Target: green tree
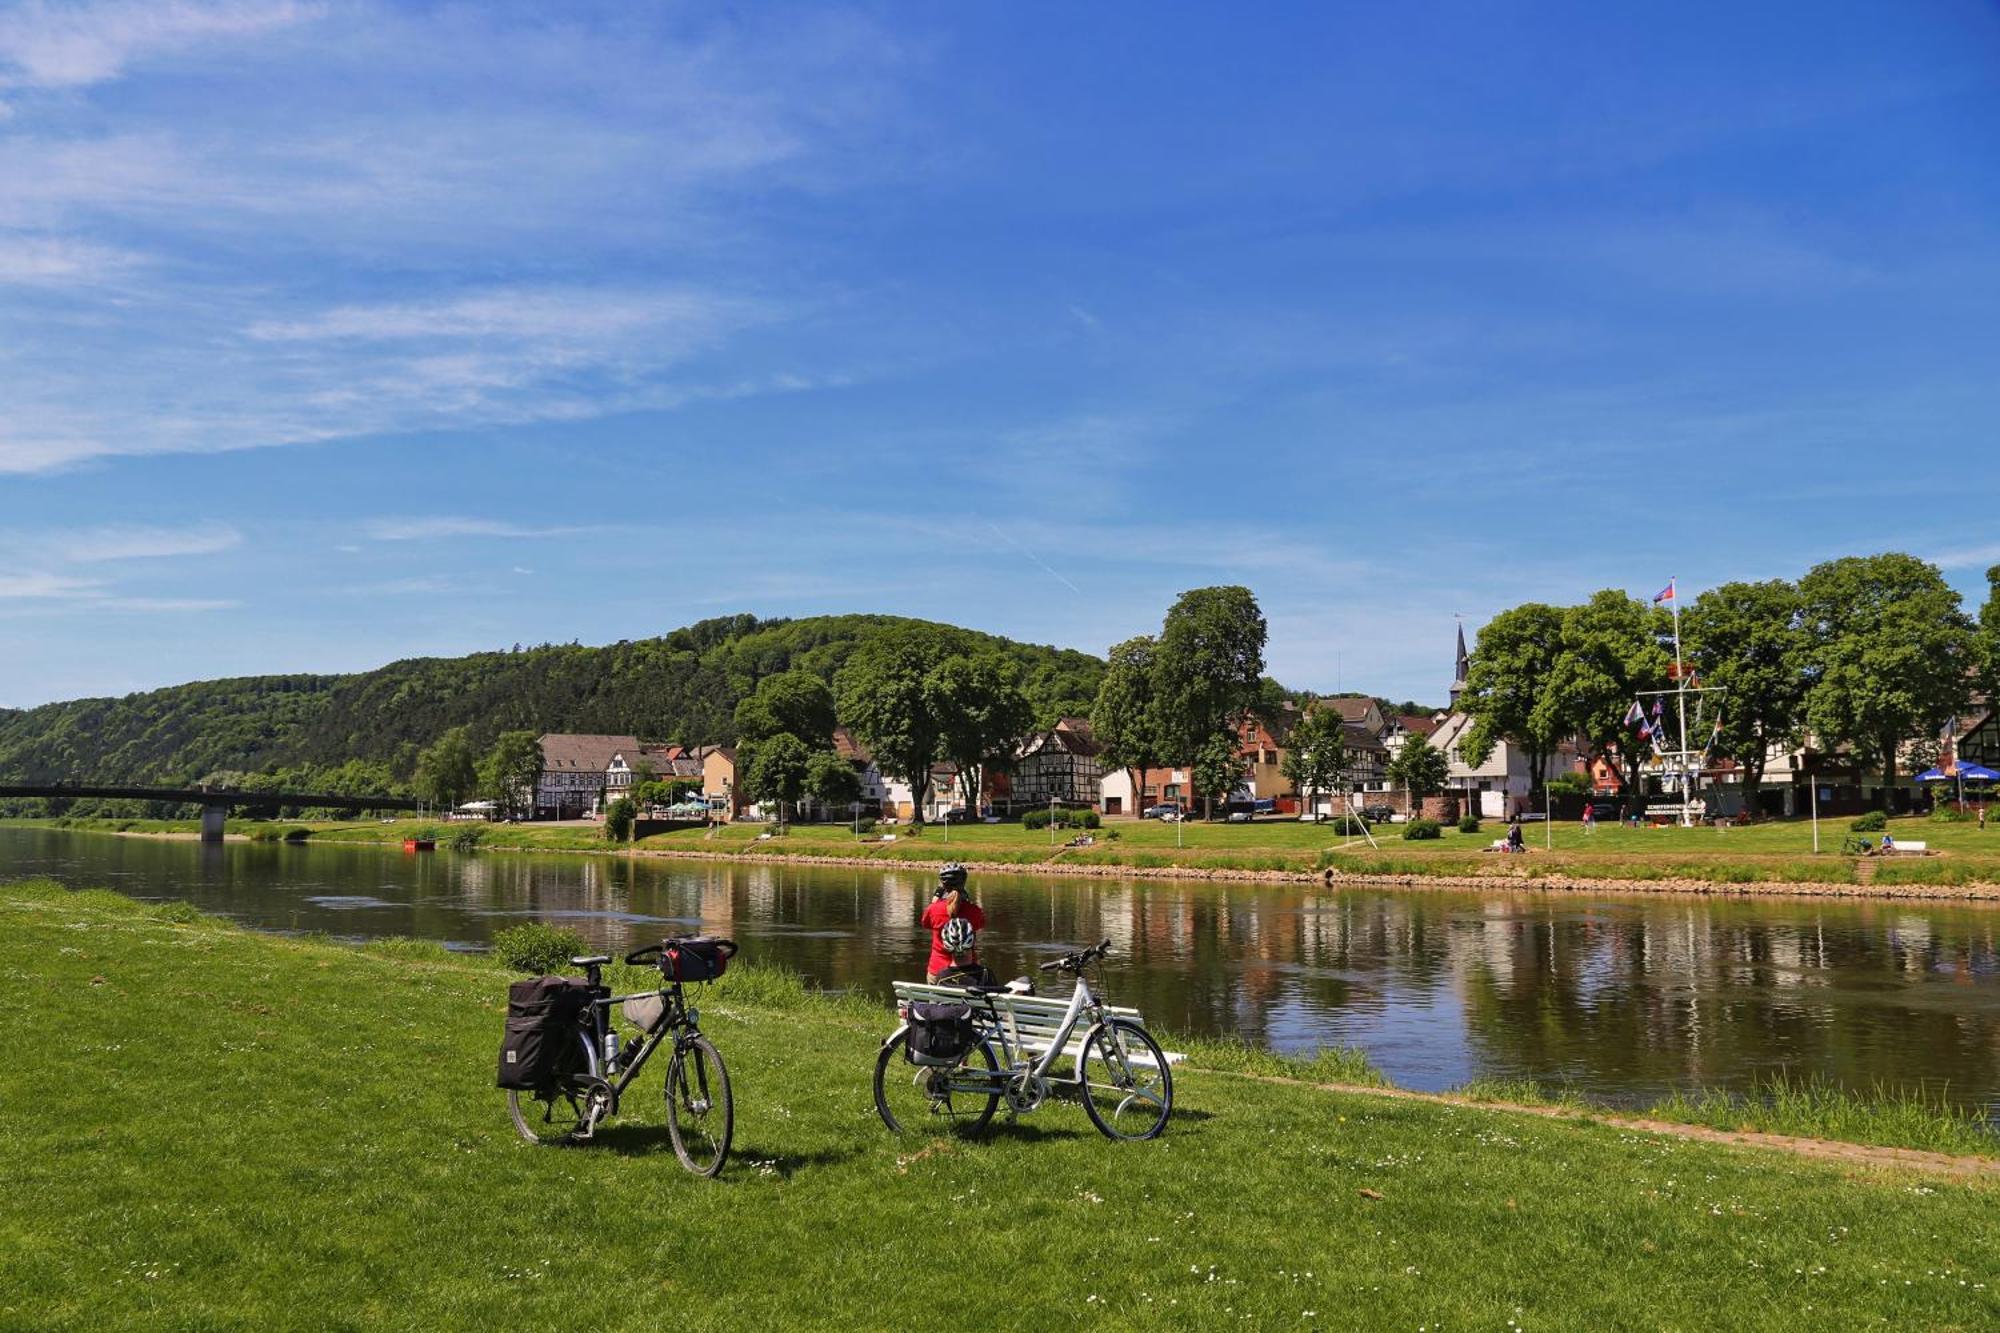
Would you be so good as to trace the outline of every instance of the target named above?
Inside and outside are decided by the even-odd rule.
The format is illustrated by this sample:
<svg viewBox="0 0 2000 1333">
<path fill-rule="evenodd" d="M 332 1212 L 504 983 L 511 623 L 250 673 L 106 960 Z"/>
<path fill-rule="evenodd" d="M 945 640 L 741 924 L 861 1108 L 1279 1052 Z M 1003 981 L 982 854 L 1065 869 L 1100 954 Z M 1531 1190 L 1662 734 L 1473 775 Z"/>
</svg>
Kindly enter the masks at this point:
<svg viewBox="0 0 2000 1333">
<path fill-rule="evenodd" d="M 473 749 L 469 737 L 469 728 L 461 726 L 449 729 L 421 754 L 417 762 L 414 784 L 420 799 L 442 808 L 455 806 L 477 787 L 478 779 Z"/>
<path fill-rule="evenodd" d="M 477 776 L 479 791 L 507 811 L 515 811 L 533 804 L 535 787 L 541 774 L 543 759 L 537 734 L 527 730 L 514 730 L 501 733 L 480 763 Z"/>
<path fill-rule="evenodd" d="M 780 822 L 784 822 L 792 807 L 804 794 L 812 751 L 796 736 L 782 732 L 758 742 L 748 776 L 748 796 L 760 802 L 773 802 L 778 807 Z"/>
<path fill-rule="evenodd" d="M 1207 818 L 1213 820 L 1217 799 L 1224 800 L 1243 782 L 1245 764 L 1235 737 L 1232 733 L 1222 732 L 1210 736 L 1195 749 L 1190 775 L 1195 790 L 1204 797 Z"/>
<path fill-rule="evenodd" d="M 1315 813 L 1318 793 L 1335 789 L 1346 770 L 1345 727 L 1340 714 L 1333 707 L 1308 705 L 1289 735 L 1280 767 L 1281 774 L 1300 792 L 1306 813 Z"/>
<path fill-rule="evenodd" d="M 1982 663 L 1982 688 L 1991 700 L 2000 704 L 2000 565 L 1994 565 L 1985 572 L 1989 588 L 1987 599 L 1982 606 L 1979 619 Z"/>
<path fill-rule="evenodd" d="M 832 750 L 822 750 L 813 753 L 808 759 L 804 781 L 804 790 L 823 806 L 831 810 L 844 810 L 859 797 L 860 777 L 851 763 Z"/>
<path fill-rule="evenodd" d="M 1114 646 L 1090 714 L 1093 737 L 1101 747 L 1100 758 L 1108 766 L 1124 769 L 1130 780 L 1134 815 L 1143 807 L 1146 777 L 1149 770 L 1164 766 L 1153 692 L 1156 640 L 1151 636 L 1138 636 Z"/>
<path fill-rule="evenodd" d="M 671 784 L 655 780 L 636 783 L 631 792 L 632 799 L 642 808 L 662 806 L 673 803 Z"/>
<path fill-rule="evenodd" d="M 1194 755 L 1216 736 L 1230 732 L 1236 717 L 1259 701 L 1268 626 L 1251 591 L 1239 585 L 1195 589 L 1183 594 L 1168 611 L 1154 655 L 1153 711 L 1158 720 L 1162 750 L 1179 760 Z"/>
<path fill-rule="evenodd" d="M 1449 761 L 1446 754 L 1430 745 L 1424 737 L 1415 734 L 1407 736 L 1387 769 L 1390 780 L 1405 789 L 1409 797 L 1409 815 L 1414 818 L 1420 813 L 1422 799 L 1441 793 L 1445 788 L 1449 771 Z"/>
<path fill-rule="evenodd" d="M 622 842 L 630 839 L 636 822 L 637 810 L 635 803 L 630 797 L 621 796 L 611 801 L 605 810 L 605 833 L 608 840 Z"/>
<path fill-rule="evenodd" d="M 1459 708 L 1473 720 L 1458 748 L 1468 765 L 1482 764 L 1500 740 L 1517 746 L 1527 759 L 1534 788 L 1540 789 L 1552 754 L 1565 729 L 1565 720 L 1553 688 L 1553 675 L 1561 652 L 1563 613 L 1557 608 L 1542 603 L 1526 603 L 1498 613 L 1478 634 Z"/>
<path fill-rule="evenodd" d="M 930 685 L 931 672 L 950 654 L 950 643 L 935 626 L 908 621 L 876 635 L 858 646 L 837 678 L 839 712 L 885 773 L 910 784 L 914 804 L 913 821 L 921 825 L 930 790 L 932 767 L 942 755 L 945 721 L 936 711 L 939 694 Z"/>
<path fill-rule="evenodd" d="M 1716 748 L 1740 764 L 1747 807 L 1754 812 L 1771 748 L 1796 744 L 1804 728 L 1807 690 L 1808 642 L 1802 623 L 1802 604 L 1798 587 L 1787 580 L 1725 583 L 1703 593 L 1682 613 L 1684 654 L 1704 685 L 1717 691 L 1705 709 L 1721 722 Z"/>
<path fill-rule="evenodd" d="M 1018 683 L 1014 666 L 996 652 L 949 656 L 931 671 L 926 683 L 932 709 L 941 724 L 940 753 L 955 764 L 969 810 L 978 811 L 988 765 L 997 760 L 1004 763 L 1033 721 L 1032 710 Z"/>
<path fill-rule="evenodd" d="M 1548 676 L 1549 705 L 1557 735 L 1580 734 L 1598 753 L 1615 753 L 1624 772 L 1626 792 L 1636 794 L 1650 746 L 1641 746 L 1625 718 L 1640 692 L 1666 686 L 1672 657 L 1661 641 L 1664 613 L 1615 589 L 1596 592 L 1586 603 L 1562 611 L 1561 649 Z"/>
<path fill-rule="evenodd" d="M 829 746 L 836 721 L 834 693 L 821 677 L 803 670 L 791 670 L 764 677 L 753 693 L 739 701 L 733 714 L 739 740 L 754 742 L 787 732 L 814 747 Z"/>
<path fill-rule="evenodd" d="M 1811 683 L 1807 699 L 1807 721 L 1823 743 L 1849 745 L 1864 762 L 1872 761 L 1882 773 L 1884 804 L 1896 778 L 1898 745 L 1935 734 L 1946 720 L 1966 707 L 1979 647 L 1972 620 L 1963 613 L 1959 595 L 1933 566 L 1905 553 L 1832 560 L 1812 568 L 1799 582 L 1803 624 L 1810 641 Z"/>
</svg>

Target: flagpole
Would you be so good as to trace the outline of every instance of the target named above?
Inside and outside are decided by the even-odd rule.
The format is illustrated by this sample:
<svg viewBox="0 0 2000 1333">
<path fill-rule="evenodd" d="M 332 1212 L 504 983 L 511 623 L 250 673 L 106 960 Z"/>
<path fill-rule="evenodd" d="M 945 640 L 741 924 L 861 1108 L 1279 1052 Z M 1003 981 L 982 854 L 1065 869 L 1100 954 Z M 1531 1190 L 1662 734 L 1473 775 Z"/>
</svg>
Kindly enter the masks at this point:
<svg viewBox="0 0 2000 1333">
<path fill-rule="evenodd" d="M 1669 589 L 1673 620 L 1675 651 L 1676 692 L 1682 767 L 1682 827 L 1691 826 L 1692 820 L 1689 806 L 1693 797 L 1695 781 L 1689 766 L 1688 735 L 1685 703 L 1686 675 L 1682 660 L 1682 650 L 1677 582 L 1677 577 L 1670 578 Z"/>
</svg>

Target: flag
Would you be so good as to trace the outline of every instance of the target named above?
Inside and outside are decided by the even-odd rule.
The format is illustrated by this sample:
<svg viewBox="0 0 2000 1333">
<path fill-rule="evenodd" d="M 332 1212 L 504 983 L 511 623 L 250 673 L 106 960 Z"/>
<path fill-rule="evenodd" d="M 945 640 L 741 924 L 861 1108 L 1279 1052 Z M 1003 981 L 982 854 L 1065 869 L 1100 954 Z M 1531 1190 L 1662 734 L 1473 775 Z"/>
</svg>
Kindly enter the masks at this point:
<svg viewBox="0 0 2000 1333">
<path fill-rule="evenodd" d="M 1939 734 L 1940 741 L 1947 742 L 1956 738 L 1960 731 L 1960 722 L 1957 716 L 1953 716 L 1944 725 Z"/>
<path fill-rule="evenodd" d="M 1669 584 L 1652 599 L 1655 604 L 1677 600 L 1675 588 L 1676 580 L 1670 579 Z"/>
<path fill-rule="evenodd" d="M 1656 726 L 1661 723 L 1663 716 L 1663 699 L 1656 698 L 1652 711 L 1652 718 Z"/>
<path fill-rule="evenodd" d="M 1641 703 L 1636 698 L 1628 710 L 1623 720 L 1626 726 L 1642 725 L 1644 721 L 1644 711 Z"/>
</svg>

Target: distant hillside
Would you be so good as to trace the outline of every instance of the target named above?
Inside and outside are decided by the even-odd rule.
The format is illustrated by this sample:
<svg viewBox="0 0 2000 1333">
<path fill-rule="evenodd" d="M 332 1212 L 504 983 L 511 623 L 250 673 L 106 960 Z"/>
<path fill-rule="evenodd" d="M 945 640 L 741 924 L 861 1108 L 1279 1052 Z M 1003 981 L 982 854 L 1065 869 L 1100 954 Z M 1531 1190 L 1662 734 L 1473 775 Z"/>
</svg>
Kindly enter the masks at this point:
<svg viewBox="0 0 2000 1333">
<path fill-rule="evenodd" d="M 731 740 L 735 703 L 768 674 L 800 668 L 830 679 L 861 641 L 902 619 L 888 616 L 860 615 L 764 620 L 744 615 L 707 620 L 658 638 L 594 647 L 570 645 L 401 661 L 363 674 L 246 677 L 187 684 L 114 699 L 82 699 L 0 714 L 0 780 L 196 781 L 217 772 L 261 773 L 284 768 L 302 776 L 356 759 L 400 778 L 409 774 L 417 751 L 450 726 L 469 725 L 478 746 L 509 729 L 637 734 L 646 739 L 695 743 Z M 1022 643 L 974 631 L 944 627 L 968 646 L 997 648 L 1018 663 L 1025 688 L 1043 725 L 1066 712 L 1087 713 L 1104 665 L 1090 654 Z"/>
</svg>

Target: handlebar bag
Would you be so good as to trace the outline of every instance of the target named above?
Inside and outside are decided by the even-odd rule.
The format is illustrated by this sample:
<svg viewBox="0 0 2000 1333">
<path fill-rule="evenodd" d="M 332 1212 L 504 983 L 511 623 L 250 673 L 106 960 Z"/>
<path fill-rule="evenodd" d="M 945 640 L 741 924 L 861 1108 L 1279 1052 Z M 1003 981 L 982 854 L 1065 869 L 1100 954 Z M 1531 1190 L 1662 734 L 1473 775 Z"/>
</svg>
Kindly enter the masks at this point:
<svg viewBox="0 0 2000 1333">
<path fill-rule="evenodd" d="M 666 942 L 661 959 L 661 970 L 668 979 L 683 982 L 706 982 L 720 978 L 726 970 L 729 954 L 721 940 L 711 937 L 695 937 Z"/>
<path fill-rule="evenodd" d="M 905 1057 L 913 1064 L 946 1067 L 958 1064 L 977 1041 L 977 1031 L 969 1004 L 919 1003 L 909 1005 Z"/>
<path fill-rule="evenodd" d="M 585 1063 L 578 1019 L 593 999 L 593 988 L 583 979 L 546 975 L 510 984 L 509 1007 L 498 1065 L 497 1086 L 504 1089 L 537 1090 L 554 1086 L 562 1077 L 581 1071 Z"/>
</svg>

